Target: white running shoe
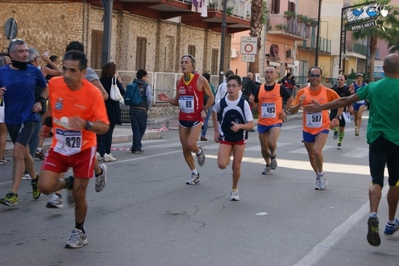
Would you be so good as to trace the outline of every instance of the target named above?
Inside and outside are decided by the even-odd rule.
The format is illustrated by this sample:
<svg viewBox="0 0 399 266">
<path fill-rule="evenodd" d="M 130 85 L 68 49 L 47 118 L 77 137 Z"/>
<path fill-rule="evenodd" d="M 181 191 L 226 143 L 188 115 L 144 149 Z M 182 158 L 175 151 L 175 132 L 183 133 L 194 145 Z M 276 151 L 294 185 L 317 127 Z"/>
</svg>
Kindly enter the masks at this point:
<svg viewBox="0 0 399 266">
<path fill-rule="evenodd" d="M 263 171 L 262 170 L 262 175 L 270 175 L 271 173 L 271 169 L 270 165 L 266 165 Z"/>
<path fill-rule="evenodd" d="M 205 156 L 203 148 L 200 144 L 198 147 L 200 152 L 199 153 L 198 155 L 197 153 L 198 164 L 201 166 L 203 166 L 205 162 L 206 157 Z"/>
<path fill-rule="evenodd" d="M 326 179 L 323 174 L 322 176 L 318 177 L 316 177 L 316 181 L 315 190 L 325 190 L 327 188 L 328 184 Z"/>
<path fill-rule="evenodd" d="M 70 237 L 65 246 L 65 248 L 78 248 L 82 247 L 87 244 L 88 244 L 88 241 L 87 236 L 83 231 L 76 228 L 74 228 Z"/>
<path fill-rule="evenodd" d="M 49 208 L 63 208 L 63 202 L 62 197 L 61 197 L 55 193 L 53 193 L 51 197 L 50 201 L 47 202 L 46 207 Z"/>
<path fill-rule="evenodd" d="M 107 184 L 107 180 L 106 176 L 107 172 L 107 166 L 105 164 L 101 164 L 100 167 L 102 170 L 102 174 L 99 174 L 101 175 L 95 177 L 95 191 L 98 192 L 102 191 L 106 185 Z"/>
<path fill-rule="evenodd" d="M 109 154 L 105 153 L 103 158 L 105 162 L 111 162 L 116 161 L 116 158 L 111 154 Z"/>
<path fill-rule="evenodd" d="M 190 179 L 189 178 L 186 182 L 187 185 L 194 185 L 200 182 L 200 177 L 199 173 L 196 174 L 192 173 Z"/>
<path fill-rule="evenodd" d="M 101 162 L 100 161 L 104 158 L 102 158 L 99 152 L 96 152 L 96 157 L 97 161 Z"/>
<path fill-rule="evenodd" d="M 28 174 L 23 174 L 22 179 L 23 180 L 31 180 L 31 176 Z"/>
<path fill-rule="evenodd" d="M 271 161 L 270 166 L 271 170 L 275 170 L 277 167 L 277 163 L 276 156 L 273 156 L 275 157 L 271 159 Z"/>
<path fill-rule="evenodd" d="M 232 190 L 230 193 L 230 200 L 233 201 L 240 201 L 239 193 L 238 190 Z"/>
</svg>

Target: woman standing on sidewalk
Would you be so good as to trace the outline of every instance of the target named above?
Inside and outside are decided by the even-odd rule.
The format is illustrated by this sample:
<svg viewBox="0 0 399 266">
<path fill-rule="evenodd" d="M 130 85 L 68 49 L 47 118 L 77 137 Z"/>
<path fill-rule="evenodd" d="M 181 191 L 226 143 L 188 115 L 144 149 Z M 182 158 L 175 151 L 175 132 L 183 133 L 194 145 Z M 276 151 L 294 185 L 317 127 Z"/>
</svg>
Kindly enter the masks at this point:
<svg viewBox="0 0 399 266">
<path fill-rule="evenodd" d="M 109 97 L 105 102 L 106 107 L 109 120 L 110 123 L 108 132 L 103 135 L 97 135 L 97 153 L 96 155 L 98 160 L 104 159 L 105 162 L 115 161 L 116 159 L 111 153 L 111 148 L 113 132 L 116 124 L 121 124 L 121 114 L 120 105 L 119 101 L 114 101 Z M 113 62 L 109 62 L 103 66 L 101 74 L 100 81 L 107 93 L 110 95 L 111 85 L 116 84 L 121 94 L 124 95 L 125 91 L 120 81 L 115 77 L 116 71 L 116 66 Z"/>
</svg>

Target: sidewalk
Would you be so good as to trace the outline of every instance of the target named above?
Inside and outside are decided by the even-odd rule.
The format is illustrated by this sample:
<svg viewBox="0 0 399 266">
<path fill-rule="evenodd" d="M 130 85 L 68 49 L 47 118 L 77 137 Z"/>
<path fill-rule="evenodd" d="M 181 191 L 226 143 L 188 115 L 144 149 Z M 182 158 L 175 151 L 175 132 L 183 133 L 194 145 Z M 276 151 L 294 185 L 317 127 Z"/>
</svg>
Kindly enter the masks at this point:
<svg viewBox="0 0 399 266">
<path fill-rule="evenodd" d="M 164 117 L 149 119 L 147 123 L 147 129 L 144 136 L 143 135 L 143 140 L 156 139 L 162 139 L 162 131 L 173 130 L 178 130 L 178 119 L 177 115 L 172 117 Z M 114 130 L 113 135 L 113 143 L 133 142 L 132 141 L 133 136 L 130 124 L 124 124 L 122 125 L 117 125 Z M 5 152 L 5 157 L 11 157 L 12 153 L 13 145 L 9 137 L 7 140 Z M 302 120 L 302 109 L 296 114 L 288 116 L 285 123 L 296 120 Z M 46 151 L 48 149 L 53 139 L 49 138 L 45 140 L 43 147 Z M 212 118 L 210 119 L 208 124 L 208 128 L 213 128 Z M 257 119 L 254 119 L 254 124 L 257 125 Z"/>
</svg>

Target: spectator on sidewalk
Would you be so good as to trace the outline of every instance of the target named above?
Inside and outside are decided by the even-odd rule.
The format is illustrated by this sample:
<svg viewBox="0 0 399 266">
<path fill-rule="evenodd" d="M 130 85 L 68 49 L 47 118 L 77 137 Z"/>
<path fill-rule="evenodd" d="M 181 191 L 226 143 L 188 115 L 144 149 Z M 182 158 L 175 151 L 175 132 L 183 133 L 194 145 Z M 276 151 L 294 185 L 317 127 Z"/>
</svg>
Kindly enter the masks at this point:
<svg viewBox="0 0 399 266">
<path fill-rule="evenodd" d="M 162 101 L 166 101 L 176 106 L 180 106 L 179 119 L 179 135 L 184 157 L 191 171 L 191 176 L 186 182 L 187 185 L 194 185 L 200 182 L 200 175 L 196 169 L 193 157 L 192 152 L 196 154 L 199 166 L 203 166 L 205 162 L 205 155 L 202 146 L 197 146 L 197 141 L 201 132 L 203 121 L 214 102 L 214 97 L 208 82 L 204 77 L 195 72 L 196 63 L 195 59 L 192 55 L 186 54 L 181 57 L 180 63 L 183 75 L 176 83 L 176 94 L 174 98 L 171 98 L 164 93 L 158 94 L 158 98 Z M 206 105 L 203 104 L 205 93 L 208 97 L 208 101 Z"/>
<path fill-rule="evenodd" d="M 106 162 L 116 161 L 116 159 L 111 153 L 111 149 L 113 134 L 114 129 L 116 124 L 122 125 L 121 116 L 120 103 L 111 99 L 110 96 L 105 102 L 108 118 L 110 123 L 109 125 L 109 129 L 106 133 L 101 135 L 97 134 L 97 151 L 96 155 L 99 162 L 102 158 Z M 103 66 L 101 74 L 100 81 L 107 93 L 110 95 L 111 87 L 112 84 L 116 84 L 122 96 L 126 93 L 123 86 L 116 76 L 116 65 L 112 62 L 108 62 Z"/>
<path fill-rule="evenodd" d="M 130 115 L 132 132 L 133 132 L 133 140 L 132 145 L 130 149 L 132 153 L 136 154 L 140 154 L 144 152 L 142 149 L 142 143 L 141 141 L 145 133 L 147 125 L 148 116 L 148 112 L 151 106 L 153 99 L 151 86 L 148 82 L 148 75 L 147 71 L 143 69 L 139 69 L 136 74 L 137 78 L 132 81 L 137 84 L 140 91 L 140 93 L 143 97 L 143 101 L 138 105 L 134 105 L 130 106 L 129 115 Z"/>
<path fill-rule="evenodd" d="M 5 106 L 3 98 L 0 98 L 0 165 L 10 164 L 10 160 L 6 159 L 4 156 L 4 155 L 6 144 L 7 131 L 6 126 L 4 122 L 4 110 Z M 2 57 L 0 57 L 0 68 L 4 66 L 4 61 Z"/>
<path fill-rule="evenodd" d="M 201 136 L 200 140 L 203 141 L 207 141 L 206 134 L 208 128 L 208 124 L 210 116 L 211 116 L 212 112 L 208 111 L 206 116 L 204 120 L 204 124 L 203 124 L 201 132 Z M 210 82 L 210 77 L 211 77 L 209 73 L 206 72 L 201 75 L 206 78 L 211 88 L 213 96 L 214 94 L 215 96 L 215 91 L 214 87 Z M 204 95 L 204 105 L 206 105 L 208 99 L 207 95 Z"/>
<path fill-rule="evenodd" d="M 227 91 L 227 86 L 226 88 L 227 82 L 226 83 L 228 76 L 232 75 L 235 73 L 231 70 L 227 70 L 225 74 L 225 79 L 219 86 L 216 92 L 215 97 L 215 103 L 226 95 Z M 242 93 L 243 92 L 240 92 L 240 96 Z"/>
</svg>

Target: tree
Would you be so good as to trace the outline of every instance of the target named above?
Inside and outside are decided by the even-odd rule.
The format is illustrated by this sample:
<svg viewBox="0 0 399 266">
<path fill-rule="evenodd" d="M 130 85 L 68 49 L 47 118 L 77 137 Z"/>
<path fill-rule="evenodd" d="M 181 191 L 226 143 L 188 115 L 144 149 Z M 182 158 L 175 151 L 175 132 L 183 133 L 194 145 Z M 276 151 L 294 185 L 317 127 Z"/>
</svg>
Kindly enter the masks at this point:
<svg viewBox="0 0 399 266">
<path fill-rule="evenodd" d="M 397 17 L 399 14 L 397 7 L 389 4 L 391 0 L 379 0 L 375 2 L 380 3 L 380 6 L 388 11 L 388 16 L 384 17 L 380 15 L 376 21 L 376 25 L 372 27 L 368 28 L 364 28 L 353 32 L 353 36 L 355 40 L 366 39 L 369 35 L 369 41 L 368 45 L 369 49 L 370 67 L 370 81 L 374 81 L 374 66 L 375 56 L 377 48 L 377 39 L 383 40 L 387 42 L 389 46 L 397 45 L 398 35 L 394 35 L 398 33 L 397 29 L 399 26 L 399 20 Z M 363 0 L 358 3 L 367 3 L 370 1 Z"/>
<path fill-rule="evenodd" d="M 262 45 L 261 41 L 261 33 L 263 26 L 266 22 L 267 8 L 267 4 L 265 0 L 252 0 L 251 5 L 251 9 L 250 30 L 250 34 L 248 34 L 252 37 L 258 37 L 257 53 L 255 56 L 255 62 L 251 62 L 249 65 L 249 71 L 253 73 L 259 73 L 259 59 L 260 54 L 259 51 Z"/>
</svg>

